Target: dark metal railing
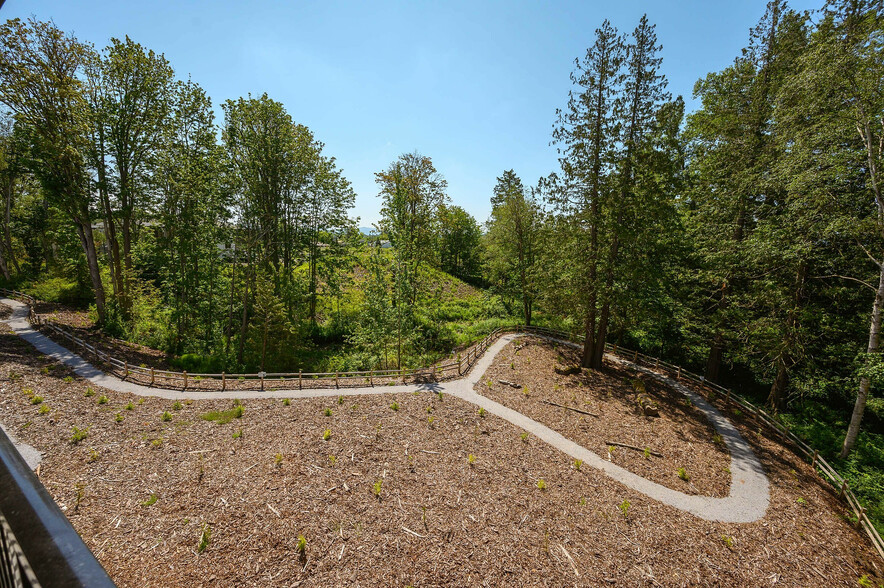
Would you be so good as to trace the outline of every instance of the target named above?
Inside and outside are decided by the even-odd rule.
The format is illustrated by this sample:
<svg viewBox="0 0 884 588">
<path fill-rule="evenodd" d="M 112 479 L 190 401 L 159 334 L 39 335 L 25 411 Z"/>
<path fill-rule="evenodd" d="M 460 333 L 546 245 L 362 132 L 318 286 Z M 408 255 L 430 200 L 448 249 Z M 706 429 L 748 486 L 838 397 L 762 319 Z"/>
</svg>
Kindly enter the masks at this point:
<svg viewBox="0 0 884 588">
<path fill-rule="evenodd" d="M 21 456 L 5 433 L 0 429 L 0 588 L 55 587 L 82 587 L 111 588 L 115 585 Z"/>
</svg>

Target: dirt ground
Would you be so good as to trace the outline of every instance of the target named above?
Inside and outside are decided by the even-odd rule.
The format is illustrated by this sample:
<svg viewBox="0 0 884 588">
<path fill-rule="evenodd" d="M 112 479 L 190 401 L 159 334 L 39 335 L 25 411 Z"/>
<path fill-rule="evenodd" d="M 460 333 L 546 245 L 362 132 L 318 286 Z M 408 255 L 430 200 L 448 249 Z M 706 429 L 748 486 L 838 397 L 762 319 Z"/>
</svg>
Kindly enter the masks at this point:
<svg viewBox="0 0 884 588">
<path fill-rule="evenodd" d="M 180 403 L 95 389 L 37 353 L 4 327 L 0 333 L 0 419 L 17 438 L 45 452 L 38 476 L 119 586 L 855 586 L 863 573 L 879 584 L 884 575 L 867 539 L 849 525 L 844 505 L 804 462 L 749 420 L 736 421 L 771 476 L 771 503 L 766 518 L 749 525 L 708 522 L 653 501 L 585 466 L 578 470 L 569 458 L 497 417 L 478 415 L 475 407 L 453 398 L 424 393 L 291 401 L 246 401 L 241 417 L 224 424 L 201 419 L 207 412 L 232 410 L 235 400 Z M 689 412 L 664 405 L 665 392 L 657 390 L 663 415 L 655 424 L 662 452 L 692 451 L 708 456 L 696 464 L 690 463 L 698 492 L 720 492 L 702 478 L 727 456 L 711 446 L 702 426 Z M 590 375 L 583 387 L 598 385 L 611 393 L 587 390 L 593 410 L 602 410 L 607 419 L 628 419 L 622 374 L 613 369 Z M 626 457 L 618 448 L 612 458 L 637 469 L 644 456 Z M 501 354 L 489 374 L 509 370 L 510 360 Z M 519 352 L 524 359 L 550 351 L 540 346 Z M 88 434 L 72 444 L 73 426 Z M 692 436 L 687 439 L 663 430 L 670 426 Z M 555 385 L 536 381 L 538 391 Z M 209 535 L 203 552 L 198 547 L 203 536 Z M 307 542 L 299 552 L 299 536 Z"/>
</svg>

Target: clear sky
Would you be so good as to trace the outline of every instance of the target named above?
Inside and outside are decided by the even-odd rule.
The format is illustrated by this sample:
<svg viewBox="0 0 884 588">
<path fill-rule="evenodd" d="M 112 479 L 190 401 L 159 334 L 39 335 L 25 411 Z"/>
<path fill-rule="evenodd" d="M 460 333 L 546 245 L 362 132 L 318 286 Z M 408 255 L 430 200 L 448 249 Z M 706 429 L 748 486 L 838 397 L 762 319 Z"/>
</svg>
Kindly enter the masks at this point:
<svg viewBox="0 0 884 588">
<path fill-rule="evenodd" d="M 749 30 L 764 13 L 765 0 L 638 0 L 551 2 L 480 1 L 402 2 L 263 0 L 230 1 L 6 0 L 0 18 L 29 17 L 54 21 L 58 27 L 102 48 L 111 37 L 129 36 L 146 47 L 165 54 L 181 79 L 189 76 L 205 88 L 217 106 L 225 99 L 264 93 L 283 103 L 294 120 L 308 126 L 336 159 L 358 194 L 354 213 L 365 227 L 378 220 L 380 206 L 373 174 L 387 167 L 399 154 L 416 150 L 429 157 L 448 181 L 450 199 L 484 223 L 490 211 L 489 199 L 497 177 L 512 167 L 528 186 L 557 168 L 556 150 L 549 145 L 556 108 L 565 106 L 574 62 L 593 41 L 594 31 L 606 17 L 622 31 L 631 31 L 645 12 L 656 25 L 671 93 L 685 97 L 689 111 L 697 106 L 690 96 L 696 79 L 727 66 L 746 44 Z M 823 0 L 792 0 L 791 5 L 798 10 L 818 8 Z"/>
</svg>

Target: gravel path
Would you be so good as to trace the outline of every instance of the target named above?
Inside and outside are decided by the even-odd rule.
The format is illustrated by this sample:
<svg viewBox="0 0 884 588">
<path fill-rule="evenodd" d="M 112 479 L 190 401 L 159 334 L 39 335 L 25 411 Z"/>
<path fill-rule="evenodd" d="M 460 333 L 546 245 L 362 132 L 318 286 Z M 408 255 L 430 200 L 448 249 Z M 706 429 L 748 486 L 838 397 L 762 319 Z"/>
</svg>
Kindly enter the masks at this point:
<svg viewBox="0 0 884 588">
<path fill-rule="evenodd" d="M 705 414 L 725 442 L 731 454 L 730 470 L 732 477 L 729 496 L 725 498 L 688 495 L 650 481 L 606 460 L 544 425 L 477 393 L 474 388 L 499 352 L 520 334 L 504 335 L 497 340 L 478 361 L 466 377 L 454 381 L 416 385 L 385 386 L 381 388 L 351 388 L 340 390 L 319 389 L 227 392 L 215 391 L 198 392 L 153 388 L 121 380 L 97 369 L 78 355 L 32 329 L 27 320 L 27 305 L 4 297 L 0 302 L 11 307 L 14 314 L 6 321 L 16 334 L 32 344 L 37 350 L 70 366 L 80 376 L 106 389 L 143 396 L 151 396 L 169 399 L 225 399 L 235 395 L 239 398 L 299 398 L 400 393 L 427 390 L 453 396 L 483 408 L 488 412 L 512 423 L 575 459 L 579 459 L 626 486 L 660 502 L 710 521 L 741 523 L 755 522 L 765 515 L 770 499 L 769 481 L 753 451 L 734 426 L 715 408 L 699 395 L 674 380 L 645 368 L 632 366 L 689 397 L 696 407 Z M 624 360 L 609 355 L 609 360 L 630 364 Z M 572 346 L 571 342 L 559 341 Z"/>
</svg>

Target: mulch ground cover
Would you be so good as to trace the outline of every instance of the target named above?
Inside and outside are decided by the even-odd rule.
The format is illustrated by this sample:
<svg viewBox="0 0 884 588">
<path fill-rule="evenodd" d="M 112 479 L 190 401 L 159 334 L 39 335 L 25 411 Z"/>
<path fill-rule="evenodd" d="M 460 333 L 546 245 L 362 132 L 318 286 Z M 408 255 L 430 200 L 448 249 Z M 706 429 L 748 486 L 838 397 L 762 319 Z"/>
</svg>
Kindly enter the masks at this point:
<svg viewBox="0 0 884 588">
<path fill-rule="evenodd" d="M 633 472 L 663 485 L 688 494 L 701 494 L 716 497 L 728 496 L 730 484 L 730 455 L 706 417 L 681 394 L 647 376 L 609 362 L 602 371 L 582 370 L 575 374 L 565 375 L 556 372 L 556 367 L 567 368 L 579 365 L 579 350 L 542 339 L 531 337 L 518 339 L 504 348 L 476 388 L 477 392 L 518 411 L 555 430 L 599 455 Z M 656 405 L 657 416 L 647 416 L 639 401 Z M 639 448 L 635 450 L 609 443 L 621 443 Z"/>
<path fill-rule="evenodd" d="M 877 584 L 884 578 L 868 540 L 852 527 L 837 494 L 785 446 L 749 421 L 737 421 L 771 477 L 771 506 L 765 518 L 749 525 L 707 522 L 647 498 L 587 467 L 576 469 L 571 459 L 499 418 L 479 415 L 475 406 L 429 393 L 332 398 L 300 401 L 248 400 L 238 418 L 234 400 L 175 403 L 97 389 L 40 355 L 5 328 L 0 333 L 0 419 L 17 438 L 45 452 L 38 476 L 119 586 L 854 586 L 865 573 Z M 493 369 L 509 369 L 509 362 L 500 356 Z M 74 443 L 74 426 L 87 435 Z M 299 552 L 299 536 L 307 542 Z"/>
</svg>

